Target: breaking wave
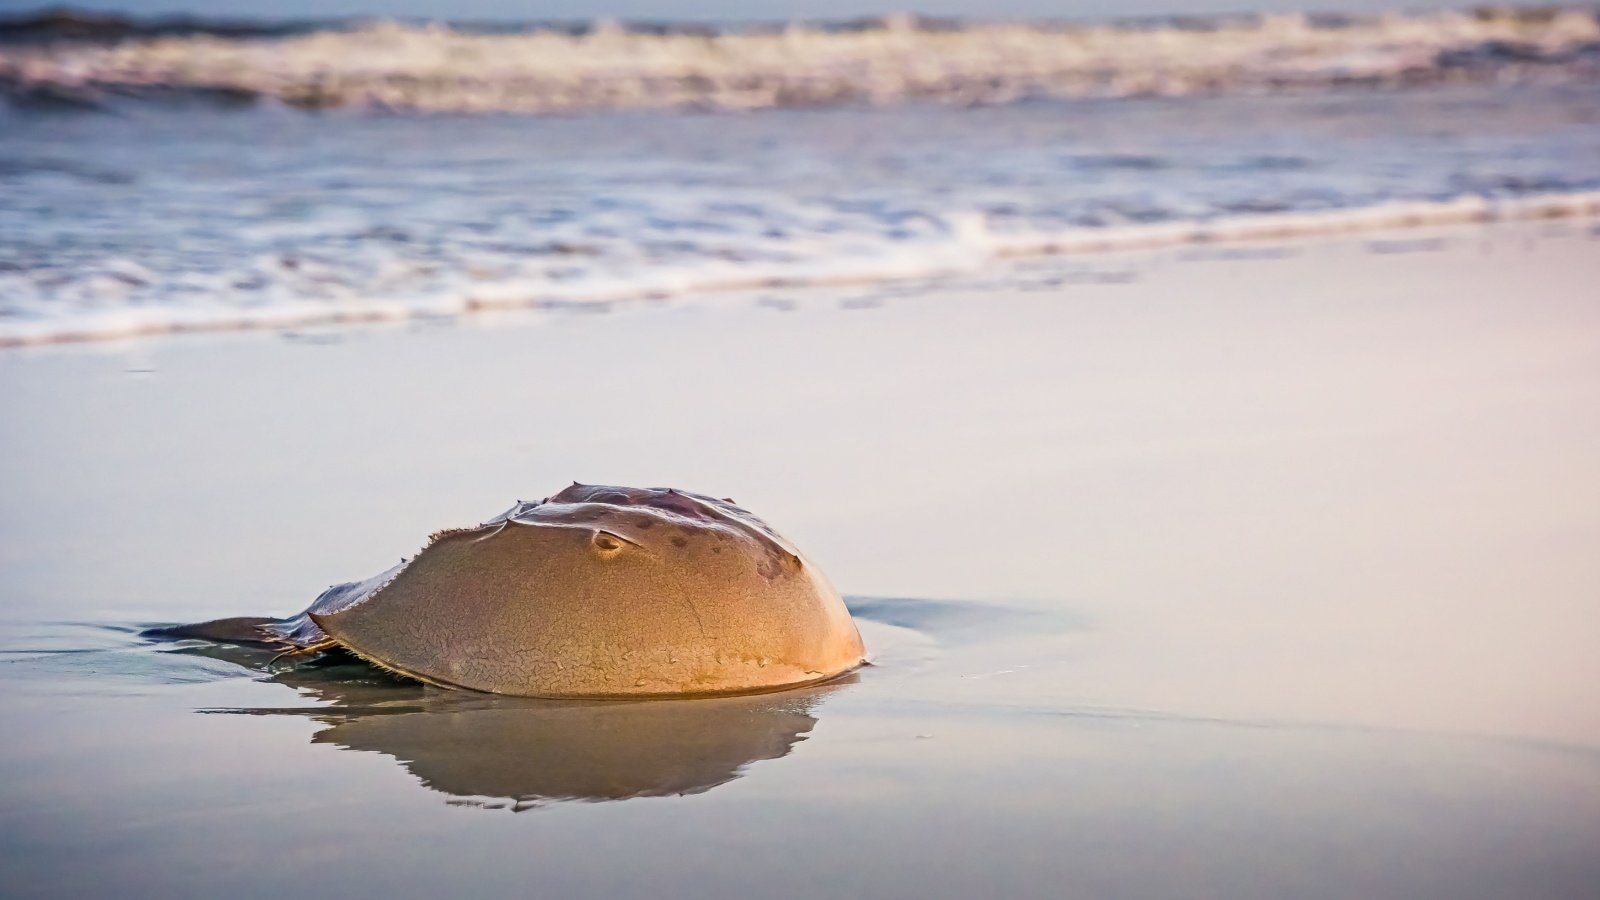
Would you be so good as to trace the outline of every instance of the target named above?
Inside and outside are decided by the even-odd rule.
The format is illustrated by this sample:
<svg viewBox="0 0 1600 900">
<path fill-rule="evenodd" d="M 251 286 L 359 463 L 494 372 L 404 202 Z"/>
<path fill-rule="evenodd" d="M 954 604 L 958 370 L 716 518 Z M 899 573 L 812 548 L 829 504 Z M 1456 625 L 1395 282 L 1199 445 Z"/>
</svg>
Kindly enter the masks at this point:
<svg viewBox="0 0 1600 900">
<path fill-rule="evenodd" d="M 566 112 L 617 109 L 739 109 L 930 102 L 957 105 L 996 104 L 1036 98 L 1114 97 L 1452 83 L 1600 81 L 1600 23 L 1593 8 L 1506 9 L 1364 16 L 1262 15 L 1097 24 L 958 23 L 901 16 L 852 23 L 792 24 L 785 27 L 527 26 L 492 29 L 389 21 L 312 26 L 166 22 L 142 26 L 69 17 L 64 23 L 9 22 L 0 39 L 0 94 L 15 108 L 92 109 L 148 100 L 208 101 L 225 104 L 278 103 L 309 109 L 345 107 L 401 112 Z"/>
</svg>

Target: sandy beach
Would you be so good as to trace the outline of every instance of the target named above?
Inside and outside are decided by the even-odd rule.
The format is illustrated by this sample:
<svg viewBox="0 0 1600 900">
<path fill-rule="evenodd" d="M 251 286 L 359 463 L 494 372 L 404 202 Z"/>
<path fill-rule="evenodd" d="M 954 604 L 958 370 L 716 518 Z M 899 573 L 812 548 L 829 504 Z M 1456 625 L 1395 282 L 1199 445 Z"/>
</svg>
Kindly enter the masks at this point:
<svg viewBox="0 0 1600 900">
<path fill-rule="evenodd" d="M 422 898 L 472 888 L 558 896 L 1205 897 L 1575 898 L 1600 884 L 1600 665 L 1594 651 L 1600 581 L 1600 228 L 1588 219 L 1103 254 L 988 285 L 981 278 L 880 293 L 777 290 L 340 330 L 194 336 L 15 350 L 0 354 L 1 591 L 0 867 L 6 896 L 263 897 L 295 892 Z M 269 675 L 214 654 L 163 651 L 136 638 L 137 626 L 233 614 L 294 612 L 326 585 L 383 570 L 440 527 L 470 522 L 573 481 L 675 485 L 739 499 L 805 547 L 853 603 L 876 664 L 843 685 L 661 716 L 659 707 L 529 704 L 408 687 L 354 669 Z"/>
</svg>

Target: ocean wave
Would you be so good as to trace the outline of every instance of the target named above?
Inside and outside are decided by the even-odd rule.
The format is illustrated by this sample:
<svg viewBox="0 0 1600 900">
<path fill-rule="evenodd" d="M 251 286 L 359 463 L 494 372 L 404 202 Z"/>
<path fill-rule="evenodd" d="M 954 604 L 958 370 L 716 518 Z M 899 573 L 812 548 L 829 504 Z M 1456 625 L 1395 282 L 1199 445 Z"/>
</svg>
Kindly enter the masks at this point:
<svg viewBox="0 0 1600 900">
<path fill-rule="evenodd" d="M 0 45 L 0 94 L 17 108 L 92 109 L 138 100 L 169 99 L 245 103 L 263 101 L 310 109 L 350 107 L 402 112 L 566 112 L 613 109 L 741 109 L 916 102 L 995 104 L 1034 98 L 1112 97 L 1472 82 L 1600 80 L 1600 22 L 1594 9 L 1556 8 L 1400 13 L 1355 18 L 1288 14 L 1102 24 L 949 23 L 904 16 L 842 26 L 795 24 L 779 29 L 707 29 L 631 28 L 603 23 L 581 29 L 545 27 L 506 32 L 440 24 L 364 23 L 329 30 L 215 33 L 199 28 L 146 34 L 124 29 L 115 39 L 26 41 Z"/>
<path fill-rule="evenodd" d="M 328 273 L 306 265 L 276 266 L 291 279 L 266 296 L 219 291 L 200 301 L 192 295 L 169 295 L 168 303 L 123 303 L 126 292 L 154 276 L 132 260 L 113 261 L 60 292 L 26 295 L 0 277 L 0 293 L 8 293 L 11 302 L 0 311 L 0 348 L 196 333 L 363 325 L 458 317 L 482 312 L 590 306 L 724 292 L 884 285 L 896 282 L 948 279 L 999 271 L 1018 260 L 1195 245 L 1274 240 L 1453 225 L 1600 216 L 1600 190 L 1498 198 L 1473 195 L 1442 201 L 1400 201 L 1328 211 L 1225 216 L 1201 220 L 1022 232 L 993 230 L 981 216 L 963 213 L 943 219 L 935 233 L 915 241 L 886 243 L 872 251 L 779 262 L 696 259 L 622 276 L 599 268 L 576 278 L 570 274 L 486 279 L 476 284 L 385 299 L 382 292 L 345 291 L 335 296 L 307 296 L 297 289 L 295 279 L 327 280 Z"/>
</svg>

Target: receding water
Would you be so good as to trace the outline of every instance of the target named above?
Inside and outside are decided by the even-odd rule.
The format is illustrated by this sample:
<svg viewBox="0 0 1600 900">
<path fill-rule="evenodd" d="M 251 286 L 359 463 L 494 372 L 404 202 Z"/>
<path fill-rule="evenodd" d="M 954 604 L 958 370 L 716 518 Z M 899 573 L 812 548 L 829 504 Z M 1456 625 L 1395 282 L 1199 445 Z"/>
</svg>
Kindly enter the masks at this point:
<svg viewBox="0 0 1600 900">
<path fill-rule="evenodd" d="M 171 330 L 454 316 L 497 306 L 568 306 L 691 295 L 769 284 L 796 285 L 1014 276 L 1015 259 L 1155 242 L 1198 242 L 1252 232 L 1281 234 L 1414 226 L 1418 223 L 1581 213 L 1600 205 L 1600 93 L 1587 83 L 1101 100 L 1049 100 L 980 108 L 929 106 L 766 111 L 748 115 L 629 112 L 570 118 L 136 108 L 117 114 L 11 114 L 0 131 L 0 344 Z"/>
</svg>

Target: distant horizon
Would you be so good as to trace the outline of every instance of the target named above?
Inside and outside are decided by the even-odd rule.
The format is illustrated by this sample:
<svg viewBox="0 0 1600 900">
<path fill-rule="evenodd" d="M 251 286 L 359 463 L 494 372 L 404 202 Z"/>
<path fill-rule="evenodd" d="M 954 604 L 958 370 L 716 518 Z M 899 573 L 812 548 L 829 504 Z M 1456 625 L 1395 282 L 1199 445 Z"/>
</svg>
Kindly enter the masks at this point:
<svg viewBox="0 0 1600 900">
<path fill-rule="evenodd" d="M 1392 3 L 1377 0 L 1270 0 L 1253 7 L 1242 6 L 1235 0 L 1140 0 L 1111 9 L 1085 2 L 1052 3 L 1047 0 L 932 0 L 912 6 L 900 0 L 824 0 L 802 3 L 779 0 L 614 0 L 602 6 L 577 0 L 519 3 L 512 0 L 462 0 L 452 3 L 429 0 L 285 0 L 267 15 L 253 0 L 217 0 L 194 4 L 172 3 L 165 0 L 88 0 L 72 3 L 22 3 L 0 0 L 0 17 L 12 19 L 55 13 L 116 15 L 137 19 L 182 18 L 260 22 L 323 21 L 372 18 L 484 23 L 621 21 L 758 23 L 796 21 L 844 21 L 903 13 L 926 17 L 971 20 L 1114 20 L 1179 16 L 1221 16 L 1296 12 L 1358 15 L 1390 11 L 1464 10 L 1483 7 L 1502 8 L 1597 8 L 1594 3 L 1484 2 L 1480 0 L 1446 0 L 1436 3 Z"/>
</svg>

